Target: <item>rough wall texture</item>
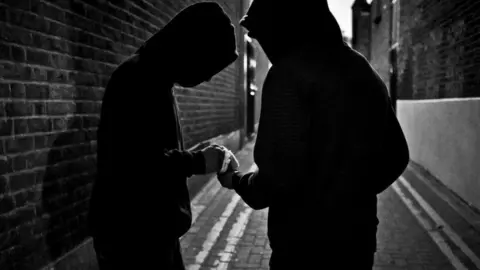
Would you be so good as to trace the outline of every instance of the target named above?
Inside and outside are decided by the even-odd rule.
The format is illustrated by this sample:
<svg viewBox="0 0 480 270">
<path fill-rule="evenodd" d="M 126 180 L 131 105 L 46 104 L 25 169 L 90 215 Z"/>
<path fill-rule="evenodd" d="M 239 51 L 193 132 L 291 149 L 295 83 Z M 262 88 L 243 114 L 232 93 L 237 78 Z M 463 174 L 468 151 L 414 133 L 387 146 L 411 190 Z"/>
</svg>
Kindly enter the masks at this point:
<svg viewBox="0 0 480 270">
<path fill-rule="evenodd" d="M 371 35 L 371 6 L 365 2 L 360 1 L 356 1 L 352 7 L 352 33 L 351 46 L 360 53 L 368 59 L 370 59 L 370 53 L 371 47 L 370 43 Z"/>
<path fill-rule="evenodd" d="M 480 2 L 473 0 L 439 0 L 435 1 L 417 0 L 403 0 L 401 4 L 401 20 L 400 24 L 401 34 L 401 52 L 399 62 L 399 85 L 400 97 L 406 99 L 423 99 L 461 97 L 480 97 L 480 75 L 478 71 L 480 64 L 480 52 L 478 48 L 480 37 L 478 30 L 480 26 Z"/>
<path fill-rule="evenodd" d="M 396 0 L 399 8 L 399 24 L 397 70 L 397 97 L 403 101 L 399 102 L 398 115 L 411 149 L 412 160 L 423 166 L 464 199 L 478 207 L 479 201 L 471 191 L 478 191 L 478 170 L 474 169 L 478 163 L 478 157 L 474 150 L 479 136 L 479 122 L 475 120 L 478 113 L 478 99 L 466 99 L 470 97 L 480 97 L 480 48 L 480 2 L 476 0 Z M 371 32 L 371 62 L 388 85 L 390 16 L 390 0 L 373 0 L 371 10 L 372 15 Z M 375 13 L 380 13 L 382 18 L 375 24 Z"/>
<path fill-rule="evenodd" d="M 375 0 L 372 2 L 371 21 L 371 40 L 370 61 L 372 65 L 377 71 L 386 84 L 389 86 L 390 76 L 389 50 L 390 48 L 390 17 L 389 0 Z M 374 20 L 378 19 L 378 21 Z"/>
<path fill-rule="evenodd" d="M 473 0 L 398 0 L 400 8 L 398 60 L 398 99 L 431 99 L 461 97 L 480 97 L 480 76 L 478 72 L 480 64 L 480 51 L 477 49 L 480 41 L 480 36 L 477 31 L 480 27 L 480 2 Z M 373 0 L 372 5 L 372 15 L 376 10 L 376 3 L 380 2 L 382 18 L 378 25 L 372 21 L 371 50 L 371 62 L 388 85 L 389 64 L 388 57 L 390 22 L 389 0 Z"/>
<path fill-rule="evenodd" d="M 57 259 L 87 239 L 85 222 L 92 180 L 95 173 L 96 131 L 103 92 L 111 73 L 119 63 L 136 50 L 145 40 L 169 21 L 175 13 L 194 1 L 180 0 L 139 0 L 135 1 L 77 0 L 66 1 L 62 0 L 0 0 L 0 269 L 36 269 Z M 187 147 L 220 134 L 243 128 L 243 113 L 244 93 L 240 78 L 243 56 L 210 82 L 193 89 L 178 89 L 178 98 Z M 238 8 L 239 1 L 220 1 L 236 23 L 241 13 Z"/>
<path fill-rule="evenodd" d="M 370 59 L 370 25 L 371 20 L 370 15 L 363 15 L 362 17 L 358 18 L 358 24 L 354 26 L 356 26 L 357 33 L 359 33 L 356 38 L 355 43 L 354 45 L 352 39 L 352 46 L 355 46 L 356 51 L 357 50 L 364 56 L 368 59 Z"/>
</svg>

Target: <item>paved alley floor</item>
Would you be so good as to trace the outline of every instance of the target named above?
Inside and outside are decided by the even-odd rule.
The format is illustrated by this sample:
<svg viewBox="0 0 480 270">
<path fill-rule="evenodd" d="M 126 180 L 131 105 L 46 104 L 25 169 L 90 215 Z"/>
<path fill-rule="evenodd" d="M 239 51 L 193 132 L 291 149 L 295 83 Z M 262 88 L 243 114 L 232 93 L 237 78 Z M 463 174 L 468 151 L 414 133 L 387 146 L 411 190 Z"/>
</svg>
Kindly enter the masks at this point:
<svg viewBox="0 0 480 270">
<path fill-rule="evenodd" d="M 212 269 L 269 269 L 268 264 L 271 252 L 266 233 L 268 209 L 260 211 L 254 211 L 250 208 L 232 191 L 222 188 L 216 179 L 212 179 L 192 201 L 192 206 L 194 214 L 194 223 L 191 229 L 181 240 L 185 264 L 189 270 Z M 477 269 L 473 266 L 466 264 L 455 264 L 455 260 L 448 256 L 448 249 L 440 248 L 441 244 L 436 244 L 432 233 L 425 229 L 426 218 L 422 218 L 401 187 L 396 184 L 379 195 L 379 203 L 378 214 L 380 221 L 377 237 L 378 249 L 376 256 L 374 269 L 383 269 L 387 270 L 406 269 L 411 270 L 422 269 L 426 270 Z M 237 154 L 244 171 L 254 168 L 252 155 L 253 143 Z M 338 269 L 342 269 L 340 264 Z"/>
</svg>

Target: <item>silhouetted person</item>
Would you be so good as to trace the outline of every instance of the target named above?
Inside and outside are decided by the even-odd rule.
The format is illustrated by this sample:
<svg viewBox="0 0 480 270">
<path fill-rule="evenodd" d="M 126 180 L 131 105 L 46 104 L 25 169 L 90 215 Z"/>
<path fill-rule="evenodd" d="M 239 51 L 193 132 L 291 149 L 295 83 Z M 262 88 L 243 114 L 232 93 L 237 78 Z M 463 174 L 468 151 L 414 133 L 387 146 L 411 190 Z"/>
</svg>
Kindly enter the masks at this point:
<svg viewBox="0 0 480 270">
<path fill-rule="evenodd" d="M 249 32 L 249 36 L 258 40 L 272 64 L 263 86 L 261 115 L 253 159 L 258 166 L 258 171 L 245 174 L 231 170 L 219 175 L 219 179 L 224 187 L 233 188 L 249 206 L 257 210 L 269 207 L 268 224 L 268 235 L 272 252 L 270 264 L 272 270 L 285 269 L 372 269 L 376 249 L 377 215 L 377 194 L 390 185 L 403 170 L 408 162 L 408 150 L 403 133 L 393 112 L 386 86 L 364 57 L 349 47 L 343 40 L 341 31 L 325 0 L 305 1 L 254 0 L 246 16 L 241 23 Z"/>
<path fill-rule="evenodd" d="M 192 5 L 183 10 L 162 29 L 145 42 L 137 52 L 119 66 L 113 73 L 104 94 L 98 136 L 98 174 L 92 192 L 89 222 L 95 248 L 101 269 L 184 269 L 178 238 L 188 231 L 192 222 L 189 193 L 186 180 L 194 174 L 206 174 L 219 171 L 223 163 L 224 149 L 213 145 L 197 152 L 185 151 L 178 120 L 177 107 L 172 89 L 175 83 L 185 87 L 192 87 L 204 82 L 234 62 L 238 56 L 236 49 L 235 30 L 229 18 L 219 5 L 211 2 Z"/>
</svg>

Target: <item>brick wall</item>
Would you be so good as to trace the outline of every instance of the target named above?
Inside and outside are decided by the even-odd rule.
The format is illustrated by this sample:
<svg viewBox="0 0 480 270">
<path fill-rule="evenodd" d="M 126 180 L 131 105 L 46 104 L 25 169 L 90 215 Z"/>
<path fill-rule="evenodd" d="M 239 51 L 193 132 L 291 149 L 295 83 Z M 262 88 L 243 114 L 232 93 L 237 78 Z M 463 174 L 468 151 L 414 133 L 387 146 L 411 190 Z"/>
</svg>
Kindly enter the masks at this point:
<svg viewBox="0 0 480 270">
<path fill-rule="evenodd" d="M 359 21 L 359 24 L 357 30 L 362 32 L 362 34 L 357 39 L 355 44 L 351 45 L 364 56 L 368 59 L 370 59 L 370 30 L 370 16 Z"/>
<path fill-rule="evenodd" d="M 480 2 L 472 0 L 398 0 L 400 9 L 399 27 L 398 68 L 398 99 L 429 99 L 463 97 L 480 97 L 480 76 L 478 72 L 480 65 L 480 51 L 477 49 L 480 43 L 480 37 L 477 33 L 480 28 Z M 374 0 L 372 4 L 371 45 L 371 62 L 388 85 L 389 58 L 388 54 L 389 44 L 390 18 L 390 0 Z M 382 18 L 378 24 L 374 22 L 377 2 L 380 2 Z"/>
<path fill-rule="evenodd" d="M 352 9 L 352 35 L 351 44 L 352 48 L 359 52 L 368 59 L 370 59 L 370 53 L 371 23 L 371 8 L 369 4 L 365 1 L 358 0 L 353 3 Z"/>
<path fill-rule="evenodd" d="M 400 23 L 401 35 L 401 52 L 399 60 L 399 85 L 400 97 L 406 99 L 419 99 L 465 97 L 480 97 L 480 75 L 477 71 L 480 67 L 480 52 L 478 48 L 480 40 L 478 33 L 480 26 L 480 3 L 475 0 L 466 0 L 462 1 L 454 0 L 421 1 L 403 0 L 401 4 L 401 19 Z"/>
<path fill-rule="evenodd" d="M 390 40 L 390 13 L 389 4 L 392 0 L 374 0 L 371 4 L 371 28 L 370 61 L 372 65 L 377 71 L 386 84 L 389 86 L 390 76 L 389 70 L 390 68 L 389 58 Z"/>
<path fill-rule="evenodd" d="M 159 29 L 178 11 L 193 1 L 179 0 L 160 1 L 146 0 L 129 1 L 83 0 L 21 0 L 1 0 L 0 5 L 0 269 L 37 269 L 57 259 L 83 242 L 86 238 L 85 222 L 91 185 L 95 171 L 96 131 L 103 92 L 111 73 L 120 62 L 136 50 L 141 43 Z M 243 113 L 244 93 L 240 79 L 243 56 L 211 81 L 194 89 L 178 89 L 178 98 L 187 148 L 201 141 L 220 134 L 243 128 Z M 229 0 L 222 3 L 236 23 L 240 15 L 237 1 Z M 242 31 L 237 27 L 239 35 Z"/>
</svg>

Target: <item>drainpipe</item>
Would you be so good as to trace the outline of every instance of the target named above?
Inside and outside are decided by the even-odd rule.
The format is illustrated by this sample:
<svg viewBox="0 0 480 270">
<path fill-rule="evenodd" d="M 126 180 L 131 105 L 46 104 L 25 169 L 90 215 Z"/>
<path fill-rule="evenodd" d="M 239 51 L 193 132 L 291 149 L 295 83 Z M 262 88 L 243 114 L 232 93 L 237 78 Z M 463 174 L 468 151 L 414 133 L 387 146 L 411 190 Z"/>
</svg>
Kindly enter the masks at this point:
<svg viewBox="0 0 480 270">
<path fill-rule="evenodd" d="M 389 83 L 390 87 L 390 96 L 395 115 L 397 111 L 396 109 L 397 97 L 397 49 L 398 45 L 394 40 L 393 33 L 394 35 L 394 23 L 396 23 L 394 20 L 394 15 L 393 15 L 395 11 L 394 6 L 398 0 L 391 0 L 389 5 L 390 7 L 390 11 L 389 44 L 389 51 L 390 73 L 390 78 Z"/>
</svg>

